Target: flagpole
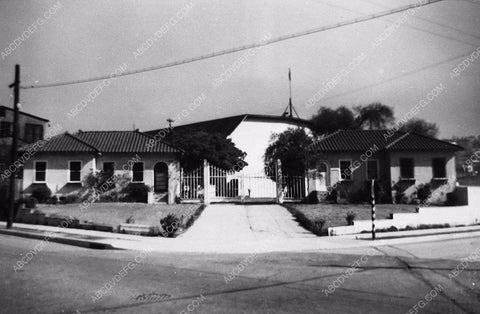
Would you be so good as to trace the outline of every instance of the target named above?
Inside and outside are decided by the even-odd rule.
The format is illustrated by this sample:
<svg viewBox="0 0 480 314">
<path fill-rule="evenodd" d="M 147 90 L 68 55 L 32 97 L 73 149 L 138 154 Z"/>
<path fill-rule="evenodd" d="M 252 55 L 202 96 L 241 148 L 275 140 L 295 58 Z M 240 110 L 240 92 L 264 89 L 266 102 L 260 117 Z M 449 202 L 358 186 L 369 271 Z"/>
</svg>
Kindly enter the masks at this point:
<svg viewBox="0 0 480 314">
<path fill-rule="evenodd" d="M 289 74 L 288 72 L 289 78 L 289 92 L 290 96 L 289 101 L 289 111 L 290 117 L 293 117 L 292 106 L 292 98 L 291 81 L 291 71 L 289 67 Z"/>
</svg>

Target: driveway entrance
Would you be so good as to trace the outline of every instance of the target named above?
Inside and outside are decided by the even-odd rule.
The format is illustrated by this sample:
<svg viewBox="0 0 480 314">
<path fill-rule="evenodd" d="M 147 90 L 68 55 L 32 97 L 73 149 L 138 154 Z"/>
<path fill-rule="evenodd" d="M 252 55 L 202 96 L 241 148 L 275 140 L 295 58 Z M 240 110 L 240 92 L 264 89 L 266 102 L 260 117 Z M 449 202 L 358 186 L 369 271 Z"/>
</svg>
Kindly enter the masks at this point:
<svg viewBox="0 0 480 314">
<path fill-rule="evenodd" d="M 179 237 L 186 240 L 217 244 L 218 246 L 231 245 L 242 245 L 250 243 L 255 243 L 267 241 L 278 241 L 289 239 L 316 238 L 316 236 L 298 225 L 293 216 L 283 207 L 279 205 L 244 205 L 222 204 L 212 204 L 207 207 L 202 214 L 189 230 Z"/>
</svg>

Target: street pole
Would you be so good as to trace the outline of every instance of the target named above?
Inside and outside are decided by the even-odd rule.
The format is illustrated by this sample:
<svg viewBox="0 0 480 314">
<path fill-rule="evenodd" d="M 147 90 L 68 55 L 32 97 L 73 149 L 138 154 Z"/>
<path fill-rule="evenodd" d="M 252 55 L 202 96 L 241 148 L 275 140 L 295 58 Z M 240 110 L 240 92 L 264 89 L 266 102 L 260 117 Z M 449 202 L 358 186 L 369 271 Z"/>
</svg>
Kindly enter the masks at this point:
<svg viewBox="0 0 480 314">
<path fill-rule="evenodd" d="M 20 78 L 20 67 L 17 63 L 15 66 L 15 80 L 9 87 L 14 89 L 14 110 L 13 131 L 12 138 L 11 157 L 11 161 L 10 165 L 14 165 L 17 158 L 18 146 L 18 123 L 19 113 L 18 106 L 19 100 Z M 12 229 L 14 211 L 16 183 L 15 182 L 17 169 L 15 167 L 10 176 L 9 197 L 9 205 L 7 221 L 7 229 Z"/>
<path fill-rule="evenodd" d="M 375 196 L 374 185 L 374 181 L 372 178 L 371 187 L 371 211 L 372 229 L 372 240 L 375 240 Z"/>
</svg>

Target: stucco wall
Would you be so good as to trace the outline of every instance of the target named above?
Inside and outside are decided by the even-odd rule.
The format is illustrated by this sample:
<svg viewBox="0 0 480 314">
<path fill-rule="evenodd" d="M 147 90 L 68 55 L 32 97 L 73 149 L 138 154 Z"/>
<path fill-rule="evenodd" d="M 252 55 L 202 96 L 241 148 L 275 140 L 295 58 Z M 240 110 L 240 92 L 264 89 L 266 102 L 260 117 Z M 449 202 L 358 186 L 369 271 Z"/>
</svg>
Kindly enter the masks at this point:
<svg viewBox="0 0 480 314">
<path fill-rule="evenodd" d="M 447 178 L 456 179 L 455 162 L 455 155 L 451 152 L 390 152 L 391 166 L 391 177 L 394 182 L 398 182 L 400 179 L 400 158 L 412 158 L 414 161 L 414 173 L 416 184 L 428 183 L 433 179 L 432 158 L 446 158 L 446 172 Z"/>
<path fill-rule="evenodd" d="M 343 152 L 324 154 L 320 154 L 316 160 L 315 167 L 319 169 L 321 163 L 325 163 L 328 168 L 326 181 L 327 183 L 327 187 L 333 187 L 337 189 L 339 200 L 347 198 L 348 194 L 365 188 L 367 183 L 367 171 L 366 160 L 377 160 L 378 164 L 378 176 L 377 181 L 389 183 L 389 164 L 388 159 L 384 153 L 377 152 L 374 148 L 366 152 L 350 152 L 352 153 Z M 351 161 L 352 166 L 357 166 L 357 168 L 352 169 L 351 180 L 341 180 L 340 164 L 340 160 L 346 160 Z"/>
<path fill-rule="evenodd" d="M 401 180 L 400 184 L 402 192 L 408 197 L 412 197 L 416 191 L 417 187 L 422 184 L 431 183 L 433 188 L 432 194 L 434 197 L 433 202 L 442 202 L 446 200 L 446 194 L 455 188 L 456 175 L 454 153 L 450 152 L 393 152 L 389 153 L 381 152 L 376 152 L 369 159 L 374 159 L 378 160 L 379 174 L 377 181 L 381 184 L 381 188 L 385 193 L 386 197 L 385 201 L 389 201 L 392 185 L 399 182 L 400 176 L 400 158 L 413 158 L 414 162 L 414 180 Z M 367 179 L 367 171 L 366 162 L 368 155 L 364 152 L 341 152 L 337 153 L 319 154 L 316 160 L 315 166 L 318 170 L 322 161 L 328 165 L 328 171 L 327 186 L 337 188 L 338 196 L 338 200 L 348 198 L 348 194 L 365 188 Z M 446 173 L 448 180 L 433 180 L 432 158 L 446 158 Z M 353 170 L 351 180 L 347 180 L 340 182 L 340 168 L 339 164 L 340 160 L 350 160 L 354 167 L 356 162 L 359 167 Z M 374 148 L 369 151 L 375 151 Z"/>
<path fill-rule="evenodd" d="M 180 189 L 180 165 L 174 154 L 136 154 L 133 153 L 129 154 L 103 154 L 96 159 L 97 170 L 102 170 L 104 162 L 115 162 L 115 174 L 119 174 L 128 173 L 131 178 L 132 176 L 132 171 L 124 169 L 129 169 L 129 165 L 133 160 L 144 163 L 144 179 L 143 183 L 150 187 L 153 192 L 154 185 L 154 167 L 158 162 L 162 162 L 168 165 L 169 184 L 168 203 L 171 204 L 175 202 L 175 196 L 179 195 Z"/>
<path fill-rule="evenodd" d="M 85 153 L 63 153 L 49 154 L 40 152 L 35 154 L 34 158 L 30 158 L 24 165 L 23 185 L 23 190 L 27 190 L 34 182 L 35 174 L 34 161 L 47 161 L 46 184 L 50 189 L 52 193 L 56 193 L 69 182 L 69 174 L 68 161 L 81 161 L 82 165 L 81 176 L 83 177 L 89 173 L 93 166 L 93 161 L 94 155 Z"/>
<path fill-rule="evenodd" d="M 412 198 L 415 193 L 418 186 L 424 184 L 431 184 L 433 188 L 432 195 L 435 197 L 431 200 L 436 203 L 440 203 L 446 201 L 446 194 L 454 189 L 456 180 L 455 157 L 454 152 L 391 152 L 390 157 L 391 163 L 390 172 L 392 183 L 398 185 L 400 189 L 408 200 Z M 414 174 L 415 180 L 401 180 L 400 175 L 400 158 L 412 158 L 414 161 Z M 432 158 L 445 158 L 446 162 L 446 180 L 433 179 Z"/>
<path fill-rule="evenodd" d="M 132 175 L 131 166 L 133 162 L 144 162 L 144 183 L 153 190 L 154 182 L 154 167 L 157 162 L 163 162 L 167 164 L 169 173 L 169 188 L 168 203 L 174 203 L 176 195 L 179 195 L 180 168 L 179 163 L 174 154 L 140 154 L 104 154 L 95 157 L 94 154 L 80 153 L 37 153 L 34 158 L 29 159 L 25 164 L 24 171 L 23 190 L 27 190 L 34 182 L 34 161 L 47 161 L 47 166 L 46 183 L 53 193 L 62 193 L 62 189 L 68 182 L 69 176 L 68 161 L 82 161 L 81 177 L 83 178 L 94 169 L 102 171 L 104 162 L 114 162 L 115 166 L 115 174 L 122 174 L 127 173 L 131 179 Z"/>
</svg>

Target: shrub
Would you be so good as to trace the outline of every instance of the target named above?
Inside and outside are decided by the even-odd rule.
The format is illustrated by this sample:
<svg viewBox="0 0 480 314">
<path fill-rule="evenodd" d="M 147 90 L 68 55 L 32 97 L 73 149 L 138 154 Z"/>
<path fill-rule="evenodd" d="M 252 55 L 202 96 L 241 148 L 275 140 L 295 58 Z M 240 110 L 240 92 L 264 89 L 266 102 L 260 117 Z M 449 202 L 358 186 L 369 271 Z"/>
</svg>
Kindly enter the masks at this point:
<svg viewBox="0 0 480 314">
<path fill-rule="evenodd" d="M 129 216 L 126 220 L 126 223 L 129 224 L 134 224 L 135 222 L 135 218 L 133 216 Z"/>
<path fill-rule="evenodd" d="M 148 198 L 148 193 L 151 189 L 149 187 L 142 183 L 130 183 L 123 191 L 123 193 L 126 193 L 129 198 L 134 202 L 141 202 L 146 203 Z"/>
<path fill-rule="evenodd" d="M 168 215 L 160 220 L 160 224 L 164 230 L 164 234 L 168 237 L 174 237 L 175 234 L 178 229 L 181 222 L 181 218 L 178 217 L 174 214 L 168 214 Z"/>
<path fill-rule="evenodd" d="M 326 195 L 325 200 L 329 202 L 336 203 L 337 201 L 337 190 L 335 189 L 331 189 L 333 190 L 328 191 L 327 196 Z"/>
<path fill-rule="evenodd" d="M 51 190 L 46 186 L 42 186 L 35 188 L 32 192 L 32 196 L 37 199 L 39 203 L 44 203 L 51 198 L 52 194 Z"/>
<path fill-rule="evenodd" d="M 318 204 L 319 202 L 317 191 L 311 191 L 306 198 L 306 203 L 311 204 Z"/>
<path fill-rule="evenodd" d="M 323 227 L 325 224 L 325 220 L 323 219 L 318 219 L 313 221 L 312 220 L 311 227 L 311 231 L 316 234 L 319 235 L 322 233 Z"/>
<path fill-rule="evenodd" d="M 59 203 L 62 204 L 68 204 L 75 203 L 79 201 L 79 195 L 77 194 L 69 194 L 65 196 L 61 196 L 59 199 Z"/>
<path fill-rule="evenodd" d="M 98 171 L 100 172 L 91 172 L 82 180 L 85 187 L 92 189 L 100 190 L 101 192 L 105 192 L 114 188 L 115 188 L 116 177 L 110 174 L 103 171 Z"/>
<path fill-rule="evenodd" d="M 57 197 L 58 196 L 53 195 L 55 196 L 53 196 L 49 199 L 48 199 L 46 203 L 48 204 L 57 205 L 59 201 Z"/>
<path fill-rule="evenodd" d="M 396 193 L 394 195 L 394 203 L 397 204 L 403 204 L 407 203 L 407 198 L 403 192 L 396 191 Z"/>
<path fill-rule="evenodd" d="M 117 193 L 112 191 L 113 192 L 111 192 L 107 194 L 101 194 L 98 200 L 100 202 L 116 202 L 120 199 L 119 198 Z"/>
<path fill-rule="evenodd" d="M 422 203 L 426 201 L 431 195 L 431 185 L 429 184 L 422 184 L 418 186 L 417 192 L 417 196 L 418 200 Z"/>
<path fill-rule="evenodd" d="M 31 196 L 29 198 L 25 199 L 25 208 L 29 208 L 31 209 L 36 208 L 37 203 L 38 205 L 38 201 L 35 197 Z"/>
<path fill-rule="evenodd" d="M 356 217 L 356 213 L 355 213 L 352 211 L 348 211 L 346 217 L 347 225 L 353 225 L 353 221 L 354 221 Z"/>
</svg>

